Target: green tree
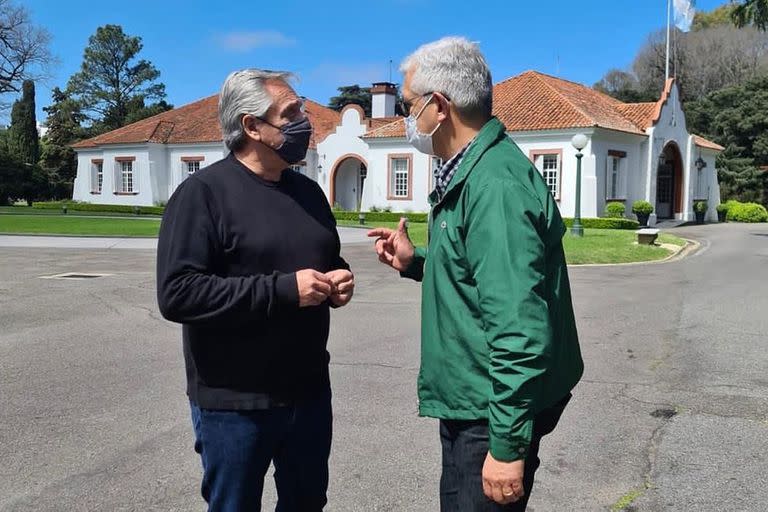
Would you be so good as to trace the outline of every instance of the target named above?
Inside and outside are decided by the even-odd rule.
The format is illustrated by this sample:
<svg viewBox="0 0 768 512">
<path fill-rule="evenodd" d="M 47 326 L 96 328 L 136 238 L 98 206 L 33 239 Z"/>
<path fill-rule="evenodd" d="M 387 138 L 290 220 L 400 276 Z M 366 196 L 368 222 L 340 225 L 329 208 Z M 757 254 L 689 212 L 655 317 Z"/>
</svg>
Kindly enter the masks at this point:
<svg viewBox="0 0 768 512">
<path fill-rule="evenodd" d="M 163 100 L 145 107 L 144 99 L 140 97 L 136 97 L 129 107 L 129 113 L 126 117 L 125 124 L 130 124 L 138 121 L 161 113 L 173 109 L 173 105 L 170 104 Z"/>
<path fill-rule="evenodd" d="M 748 81 L 744 84 L 728 87 L 710 94 L 701 100 L 690 102 L 685 105 L 686 119 L 690 130 L 700 133 L 727 148 L 718 159 L 719 178 L 721 183 L 721 192 L 724 199 L 736 199 L 744 201 L 766 201 L 766 189 L 768 185 L 768 174 L 758 169 L 768 164 L 768 74 Z"/>
<path fill-rule="evenodd" d="M 732 18 L 737 27 L 742 27 L 751 24 L 753 24 L 764 32 L 768 26 L 768 0 L 738 0 L 732 12 Z"/>
<path fill-rule="evenodd" d="M 733 13 L 736 6 L 729 3 L 716 8 L 711 11 L 696 11 L 691 28 L 694 32 L 710 28 L 722 26 L 733 26 Z"/>
<path fill-rule="evenodd" d="M 0 206 L 6 205 L 17 198 L 21 196 L 21 189 L 23 173 L 22 167 L 15 159 L 11 157 L 8 148 L 8 130 L 4 128 L 0 130 Z"/>
<path fill-rule="evenodd" d="M 339 95 L 332 97 L 329 101 L 328 107 L 335 110 L 340 111 L 348 104 L 356 104 L 362 107 L 367 117 L 372 116 L 372 103 L 371 88 L 360 87 L 359 85 L 353 85 L 349 86 L 344 86 L 337 88 Z M 395 108 L 395 115 L 403 116 L 407 115 L 402 110 L 400 106 L 402 98 L 398 87 L 396 95 Z"/>
<path fill-rule="evenodd" d="M 37 165 L 39 157 L 39 135 L 37 130 L 35 100 L 35 91 L 34 82 L 28 80 L 23 83 L 23 96 L 13 104 L 11 115 L 11 122 L 8 135 L 8 145 L 11 156 L 22 163 L 32 165 Z"/>
<path fill-rule="evenodd" d="M 51 175 L 52 198 L 59 199 L 71 197 L 72 188 L 77 169 L 76 156 L 75 152 L 70 145 L 87 136 L 81 124 L 85 119 L 78 102 L 73 99 L 67 92 L 55 87 L 52 92 L 53 103 L 49 106 L 43 108 L 47 115 L 45 123 L 48 130 L 42 141 L 41 164 Z"/>
<path fill-rule="evenodd" d="M 96 33 L 89 38 L 80 71 L 70 78 L 67 88 L 69 93 L 80 103 L 82 110 L 99 131 L 108 131 L 125 125 L 128 119 L 135 119 L 135 112 L 146 108 L 145 102 L 155 101 L 159 102 L 165 98 L 165 85 L 157 81 L 160 73 L 151 62 L 137 57 L 143 47 L 140 37 L 126 35 L 120 25 L 106 25 L 97 29 Z M 155 103 L 153 107 L 168 105 L 164 103 Z"/>
<path fill-rule="evenodd" d="M 371 88 L 367 87 L 361 87 L 358 85 L 352 85 L 348 86 L 342 86 L 337 88 L 340 95 L 330 98 L 328 107 L 334 110 L 341 111 L 347 104 L 355 104 L 362 107 L 367 117 L 371 116 L 372 103 Z"/>
</svg>

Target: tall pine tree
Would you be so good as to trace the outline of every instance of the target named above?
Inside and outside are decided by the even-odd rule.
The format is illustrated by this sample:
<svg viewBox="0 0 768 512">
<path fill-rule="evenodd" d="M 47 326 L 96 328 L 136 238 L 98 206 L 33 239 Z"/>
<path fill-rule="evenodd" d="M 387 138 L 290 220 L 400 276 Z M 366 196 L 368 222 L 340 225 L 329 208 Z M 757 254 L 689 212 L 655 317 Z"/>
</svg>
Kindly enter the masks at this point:
<svg viewBox="0 0 768 512">
<path fill-rule="evenodd" d="M 47 174 L 38 164 L 40 150 L 35 111 L 35 89 L 33 81 L 28 80 L 23 83 L 22 92 L 22 97 L 13 104 L 11 115 L 11 124 L 8 131 L 8 150 L 10 159 L 18 163 L 22 172 L 19 195 L 31 205 L 34 200 L 46 199 L 49 192 L 49 180 Z"/>
<path fill-rule="evenodd" d="M 89 38 L 88 45 L 85 49 L 80 71 L 76 73 L 69 79 L 67 90 L 80 104 L 84 113 L 92 123 L 94 132 L 99 133 L 118 128 L 126 124 L 171 108 L 165 101 L 165 85 L 158 81 L 160 72 L 150 61 L 138 58 L 143 46 L 141 37 L 127 35 L 120 25 L 108 25 L 97 28 L 96 33 Z"/>
<path fill-rule="evenodd" d="M 22 97 L 14 103 L 12 109 L 8 143 L 10 154 L 23 164 L 37 165 L 39 157 L 39 138 L 37 129 L 35 109 L 35 87 L 33 81 L 29 80 L 23 82 Z"/>
</svg>

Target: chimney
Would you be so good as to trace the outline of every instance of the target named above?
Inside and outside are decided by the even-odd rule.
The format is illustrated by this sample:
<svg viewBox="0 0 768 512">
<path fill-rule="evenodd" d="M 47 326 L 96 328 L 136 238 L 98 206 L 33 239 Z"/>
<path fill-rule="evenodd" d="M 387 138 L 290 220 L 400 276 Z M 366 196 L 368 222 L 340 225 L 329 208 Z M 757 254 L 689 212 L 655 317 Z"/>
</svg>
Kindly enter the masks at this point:
<svg viewBox="0 0 768 512">
<path fill-rule="evenodd" d="M 397 89 L 394 83 L 386 82 L 378 82 L 372 84 L 371 90 L 372 104 L 372 118 L 391 117 L 395 115 L 395 105 L 397 94 Z"/>
</svg>

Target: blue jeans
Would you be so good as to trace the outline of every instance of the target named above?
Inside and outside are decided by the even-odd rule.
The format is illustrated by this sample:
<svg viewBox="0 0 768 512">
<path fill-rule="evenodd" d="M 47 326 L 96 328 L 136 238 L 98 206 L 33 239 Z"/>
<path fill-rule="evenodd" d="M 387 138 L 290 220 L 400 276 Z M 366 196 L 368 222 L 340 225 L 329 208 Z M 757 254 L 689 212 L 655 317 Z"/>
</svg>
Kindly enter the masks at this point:
<svg viewBox="0 0 768 512">
<path fill-rule="evenodd" d="M 196 437 L 195 450 L 201 457 L 203 469 L 201 492 L 209 507 L 209 512 L 241 512 L 260 511 L 264 479 L 270 463 L 274 463 L 275 471 L 274 475 L 278 497 L 276 512 L 306 512 L 321 511 L 327 502 L 328 468 L 332 434 L 331 396 L 329 392 L 314 400 L 292 406 L 248 411 L 202 409 L 191 402 L 192 420 Z"/>
<path fill-rule="evenodd" d="M 504 505 L 497 504 L 485 496 L 482 483 L 482 468 L 489 449 L 489 430 L 487 420 L 440 420 L 440 432 L 442 448 L 442 471 L 440 485 L 440 512 L 522 512 L 526 510 L 528 500 L 532 491 L 535 473 L 540 463 L 538 455 L 541 438 L 554 430 L 566 405 L 571 398 L 569 394 L 553 406 L 538 413 L 534 418 L 534 426 L 532 439 L 524 469 L 523 484 L 526 495 L 515 503 Z"/>
</svg>

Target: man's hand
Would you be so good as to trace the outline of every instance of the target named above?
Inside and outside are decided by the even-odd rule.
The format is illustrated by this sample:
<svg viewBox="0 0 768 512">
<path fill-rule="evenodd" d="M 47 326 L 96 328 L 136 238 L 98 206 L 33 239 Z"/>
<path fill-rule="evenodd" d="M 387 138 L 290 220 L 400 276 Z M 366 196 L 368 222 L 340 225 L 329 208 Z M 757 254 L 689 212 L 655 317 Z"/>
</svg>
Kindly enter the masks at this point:
<svg viewBox="0 0 768 512">
<path fill-rule="evenodd" d="M 524 466 L 524 460 L 519 460 L 511 462 L 503 462 L 495 460 L 489 452 L 487 455 L 482 472 L 482 479 L 484 492 L 487 497 L 497 503 L 502 504 L 507 504 L 517 502 L 521 497 L 525 495 L 523 484 Z"/>
<path fill-rule="evenodd" d="M 334 291 L 329 297 L 331 301 L 335 306 L 340 307 L 347 305 L 353 296 L 355 284 L 353 274 L 349 270 L 343 269 L 338 269 L 325 274 L 326 277 L 330 279 L 333 284 Z"/>
<path fill-rule="evenodd" d="M 368 232 L 368 236 L 378 238 L 375 242 L 375 249 L 380 261 L 401 272 L 406 270 L 413 260 L 414 254 L 414 247 L 409 237 L 406 226 L 407 218 L 401 218 L 398 228 L 395 230 L 384 228 L 377 228 Z"/>
<path fill-rule="evenodd" d="M 311 269 L 296 271 L 296 276 L 299 298 L 299 307 L 315 306 L 321 304 L 326 301 L 333 291 L 333 283 L 331 279 L 324 274 Z"/>
</svg>

